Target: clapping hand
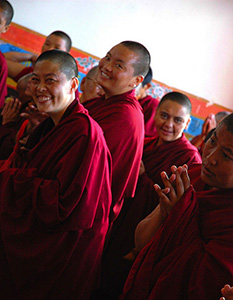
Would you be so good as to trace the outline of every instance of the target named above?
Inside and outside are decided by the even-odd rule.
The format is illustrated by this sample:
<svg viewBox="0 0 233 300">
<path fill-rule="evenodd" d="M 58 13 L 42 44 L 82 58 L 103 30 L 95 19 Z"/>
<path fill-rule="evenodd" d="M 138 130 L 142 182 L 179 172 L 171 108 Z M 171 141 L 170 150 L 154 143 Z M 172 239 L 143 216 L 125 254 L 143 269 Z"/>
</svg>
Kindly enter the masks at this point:
<svg viewBox="0 0 233 300">
<path fill-rule="evenodd" d="M 160 201 L 160 210 L 163 218 L 166 218 L 169 214 L 171 210 L 182 197 L 185 192 L 190 186 L 190 181 L 187 170 L 188 170 L 188 166 L 186 164 L 177 168 L 176 166 L 172 166 L 171 168 L 172 174 L 170 178 L 167 176 L 166 172 L 162 172 L 161 175 L 165 188 L 161 189 L 159 185 L 155 184 L 155 190 L 157 193 L 159 197 Z"/>
</svg>

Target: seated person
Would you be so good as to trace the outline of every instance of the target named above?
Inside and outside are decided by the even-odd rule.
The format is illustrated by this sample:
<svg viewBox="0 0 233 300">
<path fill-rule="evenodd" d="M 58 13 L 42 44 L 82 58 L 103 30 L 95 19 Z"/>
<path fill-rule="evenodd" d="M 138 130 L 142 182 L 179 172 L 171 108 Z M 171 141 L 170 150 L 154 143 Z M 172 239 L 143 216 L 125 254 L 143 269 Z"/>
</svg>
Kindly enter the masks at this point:
<svg viewBox="0 0 233 300">
<path fill-rule="evenodd" d="M 28 74 L 23 77 L 18 81 L 16 89 L 18 96 L 17 98 L 10 97 L 6 98 L 6 102 L 3 109 L 1 110 L 0 127 L 0 161 L 8 158 L 12 152 L 16 142 L 16 135 L 24 121 L 26 116 L 20 114 L 24 113 L 30 103 L 34 102 L 33 101 L 31 93 L 29 89 L 29 80 L 32 74 Z"/>
<path fill-rule="evenodd" d="M 80 103 L 84 103 L 84 102 L 93 98 L 99 97 L 105 94 L 101 86 L 97 83 L 96 78 L 97 80 L 98 66 L 95 66 L 89 70 L 87 74 L 82 80 L 80 85 L 80 89 L 82 92 L 81 96 L 79 97 Z"/>
<path fill-rule="evenodd" d="M 0 0 L 0 35 L 3 33 L 7 32 L 10 26 L 14 13 L 13 7 L 12 6 L 8 1 L 4 0 Z M 2 52 L 0 50 L 0 109 L 3 108 L 4 104 L 5 98 L 7 95 L 7 78 L 8 74 L 7 67 L 7 63 L 5 58 Z"/>
<path fill-rule="evenodd" d="M 7 61 L 8 69 L 8 76 L 15 80 L 17 82 L 21 77 L 25 75 L 33 72 L 33 66 L 29 67 L 24 67 L 26 66 L 20 63 L 21 62 L 30 61 L 33 65 L 38 56 L 33 53 L 13 52 L 5 52 L 4 55 Z M 59 49 L 68 52 L 70 51 L 72 44 L 72 42 L 70 38 L 65 32 L 61 31 L 54 31 L 46 37 L 46 39 L 43 45 L 42 46 L 41 53 L 42 53 L 49 50 L 55 49 Z"/>
<path fill-rule="evenodd" d="M 193 165 L 188 172 L 187 165 L 181 167 L 171 166 L 172 174 L 169 178 L 165 171 L 161 173 L 164 188 L 155 185 L 159 203 L 153 212 L 138 224 L 135 234 L 135 244 L 139 253 L 127 279 L 121 300 L 140 299 L 172 299 L 176 300 L 187 299 L 203 300 L 208 299 L 220 299 L 220 291 L 226 282 L 232 285 L 233 281 L 233 221 L 232 217 L 233 209 L 233 113 L 222 120 L 204 147 L 202 158 L 202 164 Z"/>
<path fill-rule="evenodd" d="M 136 91 L 136 95 L 142 107 L 144 116 L 145 130 L 145 136 L 148 137 L 157 136 L 156 128 L 154 122 L 154 118 L 157 106 L 158 106 L 159 102 L 159 100 L 154 98 L 151 96 L 147 94 L 147 90 L 152 87 L 151 86 L 152 77 L 153 77 L 151 66 L 148 73 L 145 77 L 142 83 L 137 87 Z"/>
<path fill-rule="evenodd" d="M 18 144 L 9 159 L 1 162 L 0 173 L 0 229 L 1 233 L 0 242 L 0 278 L 1 284 L 0 299 L 10 300 L 27 299 L 64 299 L 77 300 L 89 299 L 92 291 L 97 285 L 99 280 L 100 264 L 106 233 L 108 229 L 111 200 L 110 164 L 111 158 L 101 129 L 75 97 L 75 91 L 78 86 L 78 71 L 75 59 L 67 53 L 59 50 L 51 50 L 41 54 L 35 64 L 30 86 L 33 98 L 39 110 L 47 113 L 49 117 L 39 124 L 32 133 L 24 147 Z"/>
<path fill-rule="evenodd" d="M 129 271 L 131 264 L 128 259 L 134 259 L 135 252 L 134 247 L 134 234 L 137 224 L 151 212 L 155 208 L 158 203 L 155 198 L 154 183 L 162 183 L 160 179 L 160 173 L 164 170 L 171 176 L 170 166 L 173 164 L 186 164 L 190 166 L 195 163 L 201 163 L 201 158 L 197 149 L 188 141 L 183 132 L 188 125 L 190 120 L 191 108 L 191 102 L 187 96 L 178 92 L 172 92 L 166 94 L 161 100 L 157 108 L 154 121 L 157 131 L 158 137 L 145 138 L 143 157 L 135 195 L 133 198 L 125 200 L 121 213 L 113 226 L 108 248 L 105 252 L 102 269 L 105 274 L 105 288 L 112 297 L 122 292 L 124 282 Z"/>
</svg>

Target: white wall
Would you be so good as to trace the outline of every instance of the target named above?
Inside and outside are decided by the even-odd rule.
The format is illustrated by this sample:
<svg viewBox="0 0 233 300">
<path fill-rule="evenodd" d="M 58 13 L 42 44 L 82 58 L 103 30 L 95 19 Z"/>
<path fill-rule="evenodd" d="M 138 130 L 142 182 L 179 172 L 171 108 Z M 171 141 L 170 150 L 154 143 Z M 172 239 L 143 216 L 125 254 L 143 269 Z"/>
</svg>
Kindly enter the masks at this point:
<svg viewBox="0 0 233 300">
<path fill-rule="evenodd" d="M 155 79 L 169 85 L 227 107 L 233 110 L 233 0 L 118 0 L 40 0 L 9 0 L 15 8 L 14 22 L 43 34 L 46 35 L 55 30 L 63 30 L 71 36 L 75 47 L 99 57 L 104 56 L 109 49 L 117 43 L 127 39 L 135 40 L 144 44 L 152 54 L 152 67 Z"/>
</svg>

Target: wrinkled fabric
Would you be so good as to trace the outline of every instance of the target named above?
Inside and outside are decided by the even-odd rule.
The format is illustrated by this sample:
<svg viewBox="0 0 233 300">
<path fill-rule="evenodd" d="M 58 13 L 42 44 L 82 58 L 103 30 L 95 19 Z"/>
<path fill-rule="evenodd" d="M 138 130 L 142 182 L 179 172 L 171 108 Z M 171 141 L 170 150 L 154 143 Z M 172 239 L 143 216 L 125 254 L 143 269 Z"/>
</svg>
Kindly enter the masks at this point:
<svg viewBox="0 0 233 300">
<path fill-rule="evenodd" d="M 0 109 L 3 108 L 5 102 L 5 98 L 7 95 L 7 83 L 8 69 L 6 60 L 4 56 L 0 50 Z"/>
<path fill-rule="evenodd" d="M 156 233 L 149 243 L 141 250 L 131 270 L 124 288 L 124 292 L 120 299 L 125 300 L 138 299 L 136 300 L 148 299 L 201 300 L 219 299 L 221 296 L 221 289 L 225 283 L 233 284 L 233 261 L 232 257 L 233 249 L 233 204 L 232 200 L 233 194 L 233 189 L 225 189 L 205 190 L 205 186 L 200 177 L 201 165 L 197 165 L 189 170 L 192 186 L 187 190 L 182 198 L 171 211 L 165 222 Z"/>
<path fill-rule="evenodd" d="M 139 99 L 139 102 L 142 107 L 144 116 L 145 132 L 145 136 L 148 137 L 154 137 L 158 135 L 157 132 L 155 125 L 154 117 L 155 117 L 156 110 L 158 106 L 159 102 L 159 100 L 154 98 L 149 95 L 148 95 L 141 99 Z"/>
<path fill-rule="evenodd" d="M 98 283 L 100 268 L 100 263 L 105 237 L 109 223 L 108 219 L 111 202 L 111 187 L 109 166 L 111 162 L 110 155 L 101 130 L 97 123 L 89 117 L 87 111 L 75 100 L 67 110 L 59 124 L 55 126 L 50 118 L 42 122 L 33 132 L 26 145 L 28 151 L 24 151 L 17 147 L 7 163 L 3 164 L 0 170 L 0 216 L 1 244 L 0 259 L 1 265 L 0 272 L 1 286 L 5 288 L 0 290 L 0 299 L 28 300 L 45 299 L 89 299 L 91 293 Z"/>
<path fill-rule="evenodd" d="M 143 148 L 144 134 L 144 127 L 142 109 L 138 101 L 135 97 L 135 91 L 134 90 L 105 99 L 105 95 L 99 98 L 95 98 L 85 102 L 84 105 L 88 110 L 90 114 L 98 123 L 102 127 L 106 141 L 112 156 L 113 169 L 112 170 L 112 191 L 113 203 L 110 216 L 110 221 L 114 221 L 119 214 L 125 197 L 132 197 L 135 192 L 136 185 Z"/>
</svg>

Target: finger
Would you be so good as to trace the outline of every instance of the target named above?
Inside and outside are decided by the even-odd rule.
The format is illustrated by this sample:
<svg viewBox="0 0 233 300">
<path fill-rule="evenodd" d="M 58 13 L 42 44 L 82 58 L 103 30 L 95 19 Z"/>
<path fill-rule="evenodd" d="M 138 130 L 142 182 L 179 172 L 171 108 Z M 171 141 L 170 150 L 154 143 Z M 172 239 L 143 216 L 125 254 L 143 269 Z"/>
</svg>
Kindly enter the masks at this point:
<svg viewBox="0 0 233 300">
<path fill-rule="evenodd" d="M 166 172 L 162 171 L 164 172 L 161 172 L 161 177 L 164 184 L 165 188 L 169 188 L 170 189 L 169 196 L 170 200 L 173 201 L 174 201 L 174 200 L 176 197 L 176 192 L 172 184 L 169 180 L 168 176 L 167 176 Z"/>
<path fill-rule="evenodd" d="M 183 170 L 181 176 L 183 183 L 184 187 L 184 191 L 186 191 L 190 186 L 190 179 L 189 177 L 187 168 L 183 168 Z"/>
<path fill-rule="evenodd" d="M 181 175 L 183 171 L 183 167 L 178 167 L 176 173 L 176 177 L 175 184 L 176 192 L 178 199 L 180 199 L 184 193 L 184 186 L 183 181 L 181 177 Z"/>
</svg>

